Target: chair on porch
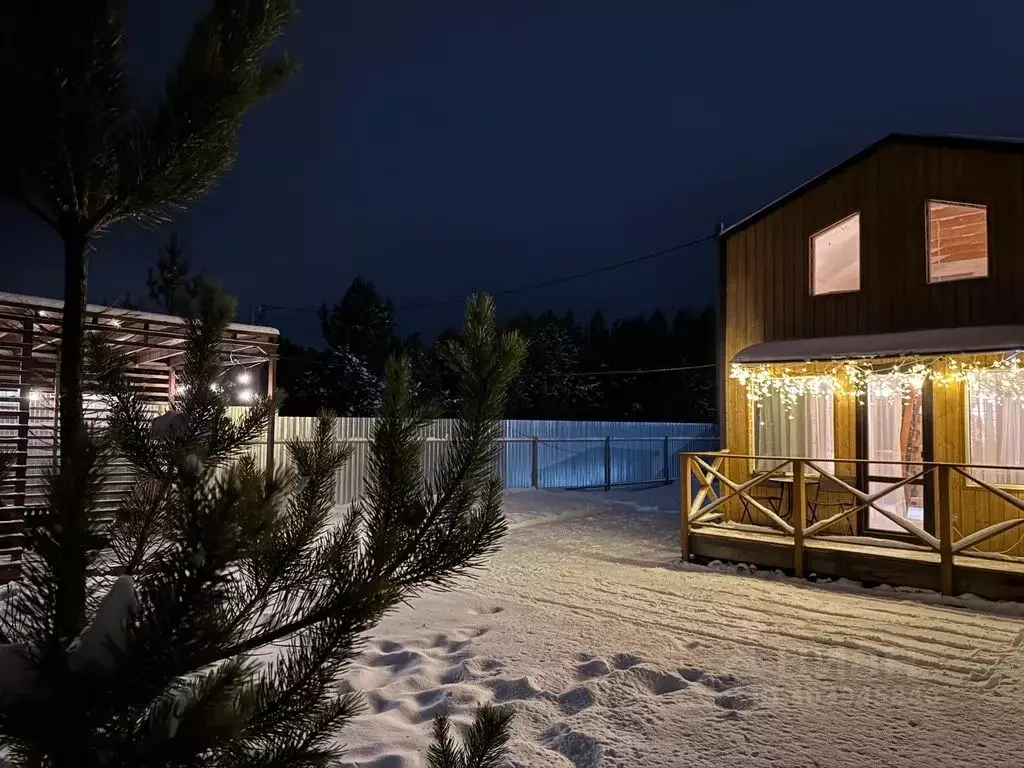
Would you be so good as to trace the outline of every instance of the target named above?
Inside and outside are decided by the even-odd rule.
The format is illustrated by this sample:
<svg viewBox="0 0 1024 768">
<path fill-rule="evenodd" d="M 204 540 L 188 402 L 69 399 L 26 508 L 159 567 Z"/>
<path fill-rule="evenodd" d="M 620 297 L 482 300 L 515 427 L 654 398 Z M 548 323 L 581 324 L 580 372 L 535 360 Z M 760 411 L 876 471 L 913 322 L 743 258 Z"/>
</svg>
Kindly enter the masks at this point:
<svg viewBox="0 0 1024 768">
<path fill-rule="evenodd" d="M 854 507 L 856 503 L 856 499 L 843 484 L 829 476 L 822 474 L 816 484 L 814 493 L 807 499 L 808 525 L 816 523 L 821 519 L 831 517 Z M 846 526 L 846 530 L 851 536 L 855 533 L 850 515 L 841 522 Z M 856 486 L 856 478 L 839 477 L 840 481 L 850 486 Z M 820 516 L 819 511 L 825 512 Z"/>
<path fill-rule="evenodd" d="M 764 492 L 755 497 L 757 501 L 767 503 L 768 507 L 778 515 L 784 519 L 788 518 L 788 514 L 783 513 L 783 504 L 785 497 L 785 486 L 768 478 L 763 483 L 758 485 L 757 489 Z M 755 524 L 748 499 L 740 495 L 740 501 L 742 508 L 740 523 L 749 522 L 751 526 Z"/>
</svg>

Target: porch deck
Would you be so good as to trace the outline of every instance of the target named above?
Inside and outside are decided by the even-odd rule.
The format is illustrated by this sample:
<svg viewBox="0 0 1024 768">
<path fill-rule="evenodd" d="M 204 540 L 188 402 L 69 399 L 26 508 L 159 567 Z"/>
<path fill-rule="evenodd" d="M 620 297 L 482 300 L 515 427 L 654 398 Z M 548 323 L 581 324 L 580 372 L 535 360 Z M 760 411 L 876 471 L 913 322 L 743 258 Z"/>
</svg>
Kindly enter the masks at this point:
<svg viewBox="0 0 1024 768">
<path fill-rule="evenodd" d="M 848 578 L 867 583 L 938 590 L 946 594 L 969 593 L 995 600 L 1024 600 L 1024 558 L 984 553 L 978 546 L 1000 534 L 1024 526 L 1024 500 L 976 478 L 978 466 L 939 462 L 904 463 L 906 477 L 870 494 L 825 470 L 823 461 L 800 458 L 742 456 L 722 451 L 711 454 L 684 454 L 681 458 L 680 550 L 683 559 L 720 560 L 753 563 L 760 567 L 785 570 L 799 576 L 816 575 Z M 1009 517 L 979 530 L 957 531 L 951 523 L 955 515 L 951 479 L 955 474 L 972 481 L 1012 510 Z M 935 520 L 928 530 L 878 504 L 882 498 L 918 479 L 929 484 L 928 498 L 935 499 L 927 517 Z M 869 535 L 835 535 L 836 526 L 867 510 L 875 510 L 901 529 L 902 541 Z M 811 471 L 832 483 L 848 501 L 829 517 L 808 517 L 807 488 Z M 792 496 L 791 515 L 785 518 L 751 492 L 791 469 Z M 727 460 L 746 467 L 749 459 L 774 464 L 768 471 L 744 472 L 740 480 L 729 479 L 722 464 Z M 734 519 L 736 502 L 756 510 L 767 525 L 743 525 Z"/>
<path fill-rule="evenodd" d="M 940 591 L 942 587 L 939 552 L 883 545 L 871 537 L 863 537 L 867 543 L 851 541 L 856 537 L 822 538 L 807 539 L 803 545 L 804 572 L 809 575 L 849 578 L 869 585 L 886 584 Z M 744 530 L 726 525 L 706 525 L 690 531 L 690 555 L 700 561 L 720 560 L 751 563 L 763 568 L 794 571 L 794 540 L 782 532 Z M 971 593 L 992 600 L 1024 600 L 1024 561 L 955 554 L 953 558 L 953 594 Z"/>
</svg>

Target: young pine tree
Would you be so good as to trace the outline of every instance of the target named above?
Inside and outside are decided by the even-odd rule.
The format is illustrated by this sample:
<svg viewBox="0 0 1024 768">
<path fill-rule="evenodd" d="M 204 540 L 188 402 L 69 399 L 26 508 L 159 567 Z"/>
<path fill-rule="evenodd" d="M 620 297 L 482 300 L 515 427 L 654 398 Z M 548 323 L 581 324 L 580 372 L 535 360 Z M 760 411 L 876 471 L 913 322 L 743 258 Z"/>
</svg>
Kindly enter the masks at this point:
<svg viewBox="0 0 1024 768">
<path fill-rule="evenodd" d="M 360 647 L 361 637 L 388 612 L 425 589 L 446 587 L 493 552 L 507 528 L 501 510 L 501 485 L 494 473 L 505 394 L 526 353 L 520 337 L 496 331 L 491 300 L 480 296 L 468 301 L 464 334 L 446 353 L 461 382 L 460 408 L 449 451 L 436 477 L 426 477 L 421 461 L 423 415 L 412 403 L 407 362 L 390 360 L 383 408 L 371 438 L 365 495 L 342 520 L 332 520 L 335 474 L 348 455 L 337 443 L 332 417 L 320 417 L 312 441 L 289 445 L 290 466 L 267 477 L 241 449 L 264 430 L 275 404 L 261 400 L 237 423 L 228 418 L 219 339 L 234 310 L 207 283 L 196 303 L 200 316 L 189 321 L 180 390 L 169 412 L 153 420 L 111 350 L 98 344 L 91 350 L 110 409 L 108 427 L 88 440 L 88 448 L 50 479 L 50 515 L 31 535 L 23 575 L 0 613 L 0 754 L 18 766 L 65 768 L 150 766 L 289 767 L 334 765 L 340 756 L 338 732 L 361 705 L 357 694 L 338 694 L 337 678 Z M 510 713 L 483 706 L 462 743 L 453 738 L 446 718 L 439 718 L 428 763 L 435 768 L 489 767 L 499 764 L 509 735 Z M 106 464 L 114 454 L 130 463 L 138 478 L 106 530 L 95 512 Z"/>
<path fill-rule="evenodd" d="M 292 0 L 211 0 L 205 4 L 179 59 L 166 78 L 164 92 L 157 98 L 139 98 L 130 86 L 123 34 L 124 3 L 116 0 L 35 0 L 0 2 L 0 84 L 6 118 L 0 121 L 0 200 L 12 201 L 44 222 L 63 241 L 64 269 L 60 380 L 60 434 L 62 462 L 68 462 L 86 440 L 81 391 L 89 255 L 97 238 L 122 220 L 148 225 L 161 223 L 206 196 L 235 162 L 238 129 L 244 115 L 286 80 L 293 67 L 288 58 L 270 50 L 294 15 Z"/>
</svg>

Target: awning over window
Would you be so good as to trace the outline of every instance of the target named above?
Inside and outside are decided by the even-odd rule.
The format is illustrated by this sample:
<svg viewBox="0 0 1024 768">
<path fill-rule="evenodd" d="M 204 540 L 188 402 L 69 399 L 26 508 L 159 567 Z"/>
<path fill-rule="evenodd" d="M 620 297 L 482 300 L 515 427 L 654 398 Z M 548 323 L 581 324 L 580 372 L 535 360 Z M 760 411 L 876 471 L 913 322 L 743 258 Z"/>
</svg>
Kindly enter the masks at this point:
<svg viewBox="0 0 1024 768">
<path fill-rule="evenodd" d="M 926 356 L 960 353 L 1004 352 L 1024 349 L 1024 325 L 1002 325 L 927 330 L 893 333 L 839 336 L 765 342 L 749 346 L 735 355 L 732 363 L 777 363 L 853 359 L 880 357 Z"/>
</svg>

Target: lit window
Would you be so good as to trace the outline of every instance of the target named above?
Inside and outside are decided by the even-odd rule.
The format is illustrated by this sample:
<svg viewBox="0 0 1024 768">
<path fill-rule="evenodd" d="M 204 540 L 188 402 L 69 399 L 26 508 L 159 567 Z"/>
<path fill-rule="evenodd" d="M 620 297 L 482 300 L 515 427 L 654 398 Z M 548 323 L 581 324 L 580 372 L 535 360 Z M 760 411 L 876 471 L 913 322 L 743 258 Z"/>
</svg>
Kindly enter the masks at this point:
<svg viewBox="0 0 1024 768">
<path fill-rule="evenodd" d="M 821 467 L 829 472 L 833 472 L 834 446 L 833 387 L 830 379 L 822 378 L 816 391 L 798 396 L 795 403 L 787 404 L 779 392 L 773 392 L 759 400 L 754 407 L 754 422 L 755 454 L 759 456 L 808 458 L 821 460 Z M 778 462 L 759 460 L 757 464 L 758 470 L 768 470 Z"/>
<path fill-rule="evenodd" d="M 858 291 L 860 287 L 860 222 L 858 212 L 812 236 L 810 241 L 811 263 L 811 291 L 813 295 Z"/>
<path fill-rule="evenodd" d="M 1022 374 L 1009 371 L 978 372 L 968 385 L 969 460 L 971 464 L 993 466 L 997 468 L 969 470 L 981 481 L 999 485 L 1024 486 L 1024 403 L 1016 395 L 1015 378 Z"/>
<path fill-rule="evenodd" d="M 928 259 L 928 282 L 940 282 L 982 277 L 988 276 L 987 210 L 986 206 L 936 201 L 929 201 L 927 207 Z"/>
</svg>

